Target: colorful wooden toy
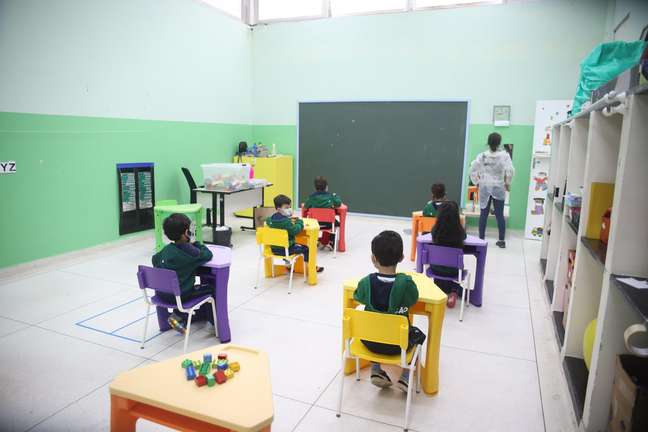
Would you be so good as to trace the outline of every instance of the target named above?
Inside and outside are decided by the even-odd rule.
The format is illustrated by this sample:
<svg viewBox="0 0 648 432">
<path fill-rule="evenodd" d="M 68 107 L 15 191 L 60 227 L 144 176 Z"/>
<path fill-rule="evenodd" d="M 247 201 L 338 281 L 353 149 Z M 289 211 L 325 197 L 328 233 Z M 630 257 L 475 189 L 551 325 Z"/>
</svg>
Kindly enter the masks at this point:
<svg viewBox="0 0 648 432">
<path fill-rule="evenodd" d="M 228 368 L 224 372 L 225 375 L 228 380 L 232 379 L 234 376 L 234 372 L 233 370 Z"/>
<path fill-rule="evenodd" d="M 218 384 L 222 384 L 226 382 L 227 380 L 227 378 L 224 372 L 220 370 L 217 370 L 213 375 L 215 379 Z"/>
<path fill-rule="evenodd" d="M 207 379 L 205 376 L 201 375 L 200 375 L 196 377 L 194 381 L 198 387 L 201 387 L 207 384 Z"/>
<path fill-rule="evenodd" d="M 196 377 L 196 373 L 192 363 L 191 363 L 185 368 L 186 378 L 188 380 L 194 380 Z"/>
<path fill-rule="evenodd" d="M 212 375 L 208 375 L 207 378 L 207 383 L 208 387 L 213 387 L 215 384 L 215 377 Z"/>
<path fill-rule="evenodd" d="M 203 355 L 203 363 L 211 363 L 212 361 L 212 357 L 211 353 L 206 353 L 204 354 Z"/>
<path fill-rule="evenodd" d="M 200 375 L 208 375 L 210 372 L 211 367 L 211 363 L 207 362 L 205 362 L 201 365 L 200 372 L 199 370 Z"/>
<path fill-rule="evenodd" d="M 193 363 L 190 359 L 186 359 L 182 362 L 181 366 L 184 370 L 185 369 L 190 365 L 194 366 L 193 365 Z"/>
<path fill-rule="evenodd" d="M 240 364 L 237 362 L 230 362 L 229 365 L 230 369 L 235 372 L 239 372 L 240 370 Z"/>
<path fill-rule="evenodd" d="M 227 358 L 227 353 L 219 353 L 218 355 L 218 359 L 221 360 L 226 360 Z"/>
<path fill-rule="evenodd" d="M 228 369 L 228 361 L 226 360 L 219 360 L 217 363 L 217 368 L 220 370 L 224 370 Z"/>
<path fill-rule="evenodd" d="M 200 360 L 194 360 L 193 363 L 194 367 L 196 370 L 200 370 L 202 363 Z"/>
</svg>

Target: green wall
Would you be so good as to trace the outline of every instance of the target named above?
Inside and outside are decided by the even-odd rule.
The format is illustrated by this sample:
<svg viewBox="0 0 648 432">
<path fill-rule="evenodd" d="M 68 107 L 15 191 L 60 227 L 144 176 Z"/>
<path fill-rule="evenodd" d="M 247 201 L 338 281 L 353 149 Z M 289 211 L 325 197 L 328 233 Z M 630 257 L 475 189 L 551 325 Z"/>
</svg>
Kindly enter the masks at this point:
<svg viewBox="0 0 648 432">
<path fill-rule="evenodd" d="M 229 161 L 238 142 L 249 138 L 252 128 L 248 125 L 158 121 L 5 113 L 0 113 L 0 159 L 17 161 L 17 174 L 0 176 L 0 194 L 3 202 L 0 236 L 3 240 L 0 252 L 0 267 L 7 266 L 96 245 L 118 239 L 118 196 L 115 164 L 123 162 L 155 162 L 156 199 L 177 199 L 181 202 L 189 202 L 188 188 L 180 169 L 183 165 L 189 168 L 199 182 L 202 178 L 200 163 Z"/>
<path fill-rule="evenodd" d="M 497 128 L 488 124 L 471 124 L 469 128 L 469 151 L 467 167 L 478 153 L 486 149 L 487 135 L 495 130 L 502 135 L 503 143 L 514 143 L 513 161 L 516 172 L 512 186 L 511 197 L 511 212 L 508 227 L 514 229 L 523 229 L 525 221 L 532 149 L 533 125 L 515 125 Z M 296 157 L 297 135 L 296 125 L 252 125 L 252 142 L 261 142 L 267 145 L 275 144 L 279 153 L 289 154 Z M 426 201 L 428 197 L 421 197 L 422 202 Z M 334 178 L 330 181 L 334 186 Z M 313 177 L 318 173 L 312 173 Z M 352 211 L 352 203 L 349 203 Z"/>
</svg>

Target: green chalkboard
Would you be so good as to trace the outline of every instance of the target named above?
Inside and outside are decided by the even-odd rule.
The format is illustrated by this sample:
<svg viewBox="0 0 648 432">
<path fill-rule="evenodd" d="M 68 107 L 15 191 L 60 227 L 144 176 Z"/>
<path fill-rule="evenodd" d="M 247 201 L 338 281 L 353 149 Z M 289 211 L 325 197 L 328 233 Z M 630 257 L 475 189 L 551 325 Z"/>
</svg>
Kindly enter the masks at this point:
<svg viewBox="0 0 648 432">
<path fill-rule="evenodd" d="M 420 210 L 430 198 L 430 185 L 438 181 L 445 182 L 449 199 L 460 202 L 466 146 L 468 101 L 413 101 L 409 102 L 307 102 L 299 104 L 299 157 L 298 165 L 299 199 L 301 203 L 313 190 L 313 178 L 319 174 L 328 178 L 330 190 L 339 194 L 352 212 L 397 216 L 411 216 L 411 211 Z"/>
</svg>

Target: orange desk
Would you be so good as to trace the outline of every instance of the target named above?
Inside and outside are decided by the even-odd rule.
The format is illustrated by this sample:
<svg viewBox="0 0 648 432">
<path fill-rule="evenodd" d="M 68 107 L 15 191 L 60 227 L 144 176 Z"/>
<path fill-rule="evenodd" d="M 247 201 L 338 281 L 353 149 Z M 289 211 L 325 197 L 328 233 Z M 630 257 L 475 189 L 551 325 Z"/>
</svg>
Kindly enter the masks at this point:
<svg viewBox="0 0 648 432">
<path fill-rule="evenodd" d="M 447 295 L 434 284 L 433 280 L 419 273 L 413 272 L 405 272 L 412 277 L 419 291 L 419 299 L 415 306 L 411 309 L 411 313 L 426 316 L 428 321 L 426 358 L 422 367 L 421 382 L 424 392 L 431 395 L 438 393 L 439 377 L 439 358 L 441 334 L 447 299 Z M 353 294 L 360 279 L 344 281 L 343 308 L 355 308 L 358 304 L 353 298 Z M 347 360 L 344 372 L 348 375 L 355 371 L 355 360 Z M 361 362 L 362 367 L 368 366 L 369 362 Z"/>
<path fill-rule="evenodd" d="M 111 404 L 111 432 L 135 432 L 137 419 L 142 418 L 181 431 L 206 432 L 236 431 L 245 432 L 270 431 L 273 415 L 273 400 L 270 381 L 269 360 L 266 353 L 237 345 L 219 345 L 179 356 L 171 359 L 125 372 L 117 376 L 110 386 Z M 219 352 L 227 352 L 230 360 L 239 362 L 242 368 L 229 382 L 211 387 L 199 387 L 192 381 L 187 381 L 181 365 L 183 359 L 202 360 L 203 353 L 211 353 L 215 359 Z"/>
<path fill-rule="evenodd" d="M 412 223 L 411 254 L 410 258 L 412 262 L 416 260 L 417 244 L 416 240 L 418 236 L 424 232 L 429 231 L 433 228 L 436 221 L 436 217 L 429 217 L 423 216 L 422 211 L 413 211 L 412 214 Z M 460 216 L 462 225 L 465 227 L 465 214 Z"/>
<path fill-rule="evenodd" d="M 308 218 L 303 218 L 304 224 L 304 230 L 295 237 L 295 241 L 300 244 L 306 245 L 309 249 L 309 257 L 307 279 L 309 285 L 313 285 L 317 284 L 317 247 L 320 227 L 317 220 Z M 272 258 L 266 258 L 264 261 L 264 272 L 266 278 L 271 278 L 273 274 L 272 263 Z M 274 270 L 275 277 L 287 273 L 286 265 L 275 265 Z M 302 261 L 300 259 L 295 265 L 294 271 L 303 274 L 304 270 Z"/>
</svg>

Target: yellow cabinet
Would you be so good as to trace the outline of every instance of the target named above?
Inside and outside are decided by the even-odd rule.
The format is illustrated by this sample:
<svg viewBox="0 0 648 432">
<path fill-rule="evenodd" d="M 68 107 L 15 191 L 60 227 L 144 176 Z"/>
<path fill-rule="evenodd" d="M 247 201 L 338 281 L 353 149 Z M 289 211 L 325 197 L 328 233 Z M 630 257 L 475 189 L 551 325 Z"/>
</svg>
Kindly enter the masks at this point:
<svg viewBox="0 0 648 432">
<path fill-rule="evenodd" d="M 283 194 L 293 199 L 293 160 L 292 156 L 278 155 L 274 157 L 258 158 L 247 156 L 241 158 L 241 163 L 251 164 L 254 168 L 254 178 L 267 179 L 273 186 L 266 188 L 264 194 L 264 206 L 273 207 L 273 200 L 276 195 Z M 252 217 L 252 208 L 235 213 L 240 217 Z M 233 162 L 238 163 L 240 159 L 235 155 Z"/>
</svg>

